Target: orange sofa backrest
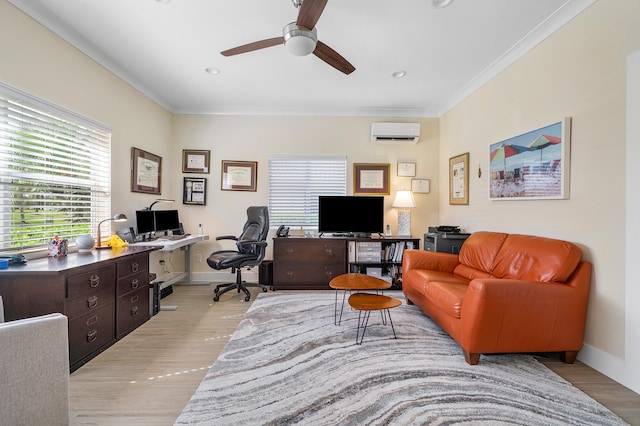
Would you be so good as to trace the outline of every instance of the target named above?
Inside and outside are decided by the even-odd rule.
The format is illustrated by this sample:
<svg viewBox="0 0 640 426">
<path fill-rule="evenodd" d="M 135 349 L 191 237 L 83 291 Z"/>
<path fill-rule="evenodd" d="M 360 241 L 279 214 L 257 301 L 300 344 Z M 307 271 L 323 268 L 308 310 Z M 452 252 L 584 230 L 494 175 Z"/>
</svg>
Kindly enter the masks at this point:
<svg viewBox="0 0 640 426">
<path fill-rule="evenodd" d="M 462 276 L 470 280 L 478 278 L 484 278 L 488 277 L 492 274 L 494 261 L 508 234 L 494 232 L 480 231 L 474 233 L 467 238 L 460 249 L 459 258 L 460 265 L 455 268 L 455 274 Z"/>
<path fill-rule="evenodd" d="M 498 278 L 507 278 L 546 282 L 566 282 L 581 261 L 582 251 L 575 244 L 565 241 L 535 236 L 511 234 L 506 239 L 495 257 L 493 265 L 493 275 Z"/>
</svg>

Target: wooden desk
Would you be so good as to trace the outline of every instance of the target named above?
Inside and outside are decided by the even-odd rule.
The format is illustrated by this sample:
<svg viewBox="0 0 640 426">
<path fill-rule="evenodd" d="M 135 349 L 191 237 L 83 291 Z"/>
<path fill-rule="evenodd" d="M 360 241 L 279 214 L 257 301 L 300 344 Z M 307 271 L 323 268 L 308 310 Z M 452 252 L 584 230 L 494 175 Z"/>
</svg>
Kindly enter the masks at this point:
<svg viewBox="0 0 640 426">
<path fill-rule="evenodd" d="M 5 317 L 7 321 L 58 312 L 67 316 L 69 323 L 69 354 L 71 371 L 75 370 L 149 319 L 149 253 L 158 248 L 129 246 L 124 248 L 73 253 L 61 258 L 43 258 L 29 261 L 26 265 L 12 266 L 5 270 L 0 270 L 0 294 L 4 301 Z"/>
</svg>

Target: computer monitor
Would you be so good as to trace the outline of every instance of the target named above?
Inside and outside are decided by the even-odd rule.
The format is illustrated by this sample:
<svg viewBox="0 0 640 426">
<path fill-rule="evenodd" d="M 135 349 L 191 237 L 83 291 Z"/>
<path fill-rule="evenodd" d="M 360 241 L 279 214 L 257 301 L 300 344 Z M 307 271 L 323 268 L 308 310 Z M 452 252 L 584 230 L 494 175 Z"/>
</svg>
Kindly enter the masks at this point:
<svg viewBox="0 0 640 426">
<path fill-rule="evenodd" d="M 156 231 L 155 230 L 154 212 L 149 210 L 137 210 L 136 213 L 136 222 L 137 234 L 144 234 Z"/>
<path fill-rule="evenodd" d="M 155 216 L 155 232 L 163 232 L 176 230 L 180 228 L 180 224 L 178 212 L 177 210 L 157 210 L 153 212 Z"/>
</svg>

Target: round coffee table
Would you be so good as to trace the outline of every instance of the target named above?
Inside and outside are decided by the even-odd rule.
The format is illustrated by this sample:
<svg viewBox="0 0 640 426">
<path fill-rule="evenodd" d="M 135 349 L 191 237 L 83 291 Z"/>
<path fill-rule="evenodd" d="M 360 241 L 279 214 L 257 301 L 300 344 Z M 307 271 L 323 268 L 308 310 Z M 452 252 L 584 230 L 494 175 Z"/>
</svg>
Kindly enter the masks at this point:
<svg viewBox="0 0 640 426">
<path fill-rule="evenodd" d="M 356 339 L 356 344 L 362 344 L 366 330 L 371 311 L 382 311 L 383 324 L 385 324 L 384 315 L 385 311 L 389 319 L 395 340 L 397 338 L 389 310 L 390 309 L 401 305 L 403 303 L 398 299 L 383 295 L 363 293 L 355 293 L 350 296 L 348 300 L 349 305 L 354 309 L 359 311 L 357 332 Z M 361 337 L 359 331 L 361 327 L 363 330 Z"/>
<path fill-rule="evenodd" d="M 391 283 L 382 279 L 365 274 L 353 273 L 348 273 L 337 276 L 329 282 L 329 286 L 337 291 L 335 293 L 334 316 L 334 325 L 340 325 L 347 291 L 378 290 L 383 290 L 391 287 Z M 338 315 L 338 293 L 339 289 L 344 291 L 339 318 Z"/>
</svg>

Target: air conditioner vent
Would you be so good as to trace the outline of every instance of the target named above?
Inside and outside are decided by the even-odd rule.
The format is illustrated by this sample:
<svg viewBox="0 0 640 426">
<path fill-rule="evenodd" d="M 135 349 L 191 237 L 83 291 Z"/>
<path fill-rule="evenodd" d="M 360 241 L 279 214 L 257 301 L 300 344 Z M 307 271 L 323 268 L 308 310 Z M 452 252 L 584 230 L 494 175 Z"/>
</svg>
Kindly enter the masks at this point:
<svg viewBox="0 0 640 426">
<path fill-rule="evenodd" d="M 418 142 L 420 137 L 420 123 L 396 123 L 382 122 L 380 123 L 372 123 L 371 130 L 371 142 L 376 143 L 403 144 L 414 144 Z"/>
</svg>

